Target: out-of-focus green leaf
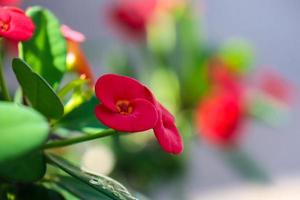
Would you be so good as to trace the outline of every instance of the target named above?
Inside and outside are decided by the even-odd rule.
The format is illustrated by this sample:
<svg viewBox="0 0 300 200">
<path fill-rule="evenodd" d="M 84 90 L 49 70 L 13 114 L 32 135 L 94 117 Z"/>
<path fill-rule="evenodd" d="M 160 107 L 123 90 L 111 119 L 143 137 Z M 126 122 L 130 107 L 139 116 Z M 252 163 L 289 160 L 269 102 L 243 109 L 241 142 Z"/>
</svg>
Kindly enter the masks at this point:
<svg viewBox="0 0 300 200">
<path fill-rule="evenodd" d="M 31 152 L 37 149 L 45 143 L 48 137 L 49 127 L 47 122 L 45 118 L 33 109 L 27 107 L 21 106 L 11 103 L 4 102 L 0 102 L 0 163 L 4 162 L 8 160 L 12 160 Z"/>
<path fill-rule="evenodd" d="M 39 185 L 29 184 L 25 184 L 27 185 L 19 185 L 17 188 L 12 186 L 7 186 L 0 189 L 0 199 L 3 200 L 63 200 L 65 199 L 62 195 L 55 191 Z"/>
<path fill-rule="evenodd" d="M 17 159 L 4 162 L 0 164 L 0 177 L 5 178 L 3 179 L 21 182 L 29 182 L 36 181 L 42 178 L 44 175 L 46 171 L 46 162 L 44 156 L 41 152 L 35 152 Z"/>
<path fill-rule="evenodd" d="M 226 160 L 234 169 L 237 172 L 242 176 L 247 179 L 252 181 L 261 182 L 269 182 L 270 178 L 267 172 L 254 160 L 245 152 L 240 149 L 236 148 L 233 149 L 228 151 L 223 152 L 223 154 L 222 154 Z"/>
<path fill-rule="evenodd" d="M 155 23 L 151 24 L 148 28 L 147 41 L 150 49 L 156 53 L 160 54 L 164 54 L 169 52 L 173 50 L 176 44 L 176 31 L 175 20 L 172 16 L 168 15 L 162 15 L 159 20 Z"/>
<path fill-rule="evenodd" d="M 156 69 L 151 77 L 150 84 L 150 86 L 155 95 L 160 102 L 164 102 L 164 106 L 169 109 L 172 113 L 176 112 L 177 110 L 178 105 L 180 105 L 179 98 L 180 94 L 179 87 L 179 82 L 177 78 L 176 74 L 173 73 L 173 71 L 164 69 L 162 68 L 158 68 L 160 69 Z"/>
<path fill-rule="evenodd" d="M 247 73 L 251 68 L 251 64 L 253 63 L 254 55 L 253 50 L 250 44 L 250 43 L 247 42 L 243 40 L 237 39 L 232 39 L 228 41 L 221 47 L 221 48 L 219 53 L 221 58 L 222 58 L 231 70 L 239 75 L 242 74 L 240 75 Z"/>
<path fill-rule="evenodd" d="M 86 132 L 87 129 L 98 129 L 98 131 L 93 131 L 95 132 L 99 132 L 100 128 L 102 130 L 106 127 L 97 120 L 96 116 L 95 118 L 94 110 L 97 104 L 99 104 L 99 101 L 93 96 L 90 100 L 82 104 L 67 114 L 61 119 L 59 120 L 58 125 L 59 126 L 72 130 Z"/>
<path fill-rule="evenodd" d="M 66 85 L 62 88 L 60 90 L 58 93 L 59 97 L 63 99 L 68 93 L 77 88 L 82 86 L 87 83 L 88 83 L 88 81 L 84 79 L 76 79 L 72 81 L 71 81 Z"/>
<path fill-rule="evenodd" d="M 57 179 L 56 184 L 60 187 L 66 190 L 76 196 L 80 198 L 80 199 L 97 200 L 101 199 L 102 200 L 111 200 L 111 198 L 107 196 L 93 188 L 74 178 L 69 176 L 59 176 Z"/>
<path fill-rule="evenodd" d="M 190 108 L 197 104 L 202 95 L 206 92 L 208 86 L 207 75 L 207 68 L 206 63 L 207 59 L 211 54 L 212 49 L 203 45 L 207 45 L 203 42 L 202 34 L 198 26 L 195 26 L 196 22 L 194 17 L 189 13 L 193 13 L 186 9 L 184 16 L 180 18 L 178 25 L 178 41 L 177 54 L 173 58 L 176 62 L 180 71 L 178 73 L 182 88 L 181 89 L 181 95 L 182 103 L 185 108 Z"/>
<path fill-rule="evenodd" d="M 58 20 L 49 10 L 39 7 L 35 6 L 28 9 L 27 14 L 32 19 L 36 26 L 35 32 L 31 40 L 24 42 L 20 43 L 20 56 L 32 67 L 35 72 L 39 74 L 54 88 L 56 88 L 60 82 L 66 70 L 66 53 L 67 51 L 66 42 L 61 33 L 60 28 L 60 24 Z"/>
<path fill-rule="evenodd" d="M 60 168 L 67 173 L 76 178 L 83 183 L 93 188 L 108 198 L 106 199 L 117 200 L 135 200 L 136 198 L 132 196 L 126 188 L 116 181 L 110 178 L 103 175 L 96 175 L 85 172 L 76 167 L 67 161 L 57 156 L 49 154 L 47 154 L 47 158 L 49 163 Z"/>
<path fill-rule="evenodd" d="M 248 112 L 251 116 L 256 118 L 257 120 L 262 121 L 267 124 L 273 127 L 277 127 L 281 125 L 285 120 L 288 115 L 289 111 L 285 105 L 268 95 L 261 93 L 257 92 L 251 102 L 251 104 L 248 109 Z"/>
<path fill-rule="evenodd" d="M 64 109 L 63 105 L 60 99 L 55 93 L 49 84 L 41 77 L 37 73 L 33 72 L 31 68 L 22 60 L 17 58 L 13 60 L 12 66 L 18 81 L 21 85 L 22 89 L 29 100 L 32 106 L 37 110 L 49 118 L 59 118 L 63 115 Z"/>
</svg>

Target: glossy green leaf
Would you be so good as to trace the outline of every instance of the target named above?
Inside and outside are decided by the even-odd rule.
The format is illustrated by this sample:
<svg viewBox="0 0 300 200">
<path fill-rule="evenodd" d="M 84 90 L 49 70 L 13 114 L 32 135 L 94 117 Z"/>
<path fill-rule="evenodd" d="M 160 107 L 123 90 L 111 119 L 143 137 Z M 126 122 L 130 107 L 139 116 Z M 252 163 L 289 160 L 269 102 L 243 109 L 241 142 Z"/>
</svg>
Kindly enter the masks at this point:
<svg viewBox="0 0 300 200">
<path fill-rule="evenodd" d="M 37 110 L 49 118 L 59 118 L 63 115 L 64 109 L 62 102 L 47 82 L 30 68 L 23 60 L 17 58 L 13 60 L 12 66 L 17 79 L 22 88 L 22 89 L 29 100 L 32 106 Z"/>
<path fill-rule="evenodd" d="M 108 198 L 106 199 L 119 200 L 135 200 L 136 198 L 132 196 L 126 188 L 116 181 L 106 176 L 102 175 L 97 175 L 88 173 L 83 171 L 69 162 L 57 156 L 51 154 L 47 154 L 47 158 L 49 163 L 60 168 L 67 173 L 76 178 L 83 183 L 93 188 Z"/>
<path fill-rule="evenodd" d="M 99 129 L 104 130 L 102 129 L 107 128 L 95 117 L 94 110 L 96 106 L 100 102 L 95 98 L 97 97 L 92 97 L 90 100 L 82 104 L 67 114 L 62 118 L 60 120 L 58 123 L 59 126 L 72 130 L 87 132 L 86 130 L 89 129 Z M 99 133 L 99 130 L 95 131 Z"/>
<path fill-rule="evenodd" d="M 36 26 L 35 32 L 31 40 L 24 42 L 20 43 L 20 55 L 33 69 L 37 73 L 43 77 L 52 87 L 56 88 L 60 82 L 66 70 L 66 53 L 67 51 L 66 42 L 61 33 L 60 28 L 60 24 L 58 20 L 49 10 L 39 7 L 35 6 L 28 9 L 27 14 L 32 19 Z"/>
<path fill-rule="evenodd" d="M 80 199 L 97 200 L 99 199 L 104 200 L 111 200 L 113 199 L 109 197 L 100 192 L 99 192 L 95 189 L 72 177 L 68 176 L 59 176 L 57 179 L 56 184 L 60 187 L 66 190 L 72 194 L 80 198 Z"/>
<path fill-rule="evenodd" d="M 0 163 L 5 161 L 10 160 L 17 158 L 37 149 L 45 143 L 48 137 L 49 126 L 45 118 L 33 109 L 27 107 L 21 106 L 11 103 L 4 102 L 0 102 Z"/>
<path fill-rule="evenodd" d="M 41 152 L 36 152 L 29 154 L 17 159 L 4 162 L 0 164 L 0 177 L 9 180 L 21 182 L 31 182 L 36 181 L 42 178 L 44 175 L 46 171 L 46 162 L 44 156 Z"/>
</svg>

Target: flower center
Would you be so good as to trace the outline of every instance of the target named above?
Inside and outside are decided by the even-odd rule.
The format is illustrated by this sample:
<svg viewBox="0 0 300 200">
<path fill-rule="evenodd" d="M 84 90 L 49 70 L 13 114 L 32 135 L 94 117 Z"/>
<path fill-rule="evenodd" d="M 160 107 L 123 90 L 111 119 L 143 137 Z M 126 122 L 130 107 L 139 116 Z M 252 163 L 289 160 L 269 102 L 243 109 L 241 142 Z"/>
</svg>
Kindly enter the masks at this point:
<svg viewBox="0 0 300 200">
<path fill-rule="evenodd" d="M 116 107 L 117 109 L 120 114 L 126 115 L 132 113 L 133 109 L 133 107 L 131 106 L 129 101 L 125 100 L 119 100 L 118 102 L 117 100 Z"/>
<path fill-rule="evenodd" d="M 0 21 L 0 30 L 1 32 L 5 32 L 8 31 L 9 27 L 9 24 L 1 20 Z"/>
</svg>

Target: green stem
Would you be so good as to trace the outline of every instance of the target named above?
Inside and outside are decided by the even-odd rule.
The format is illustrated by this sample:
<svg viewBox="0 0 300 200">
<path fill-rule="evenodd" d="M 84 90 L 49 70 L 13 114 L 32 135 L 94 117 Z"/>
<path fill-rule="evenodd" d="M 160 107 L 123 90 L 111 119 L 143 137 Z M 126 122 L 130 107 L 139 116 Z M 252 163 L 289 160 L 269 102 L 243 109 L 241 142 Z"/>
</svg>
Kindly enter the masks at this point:
<svg viewBox="0 0 300 200">
<path fill-rule="evenodd" d="M 8 101 L 11 101 L 11 99 L 7 88 L 5 79 L 4 78 L 3 68 L 2 63 L 2 59 L 0 59 L 0 88 L 2 92 L 3 98 Z"/>
<path fill-rule="evenodd" d="M 113 135 L 117 133 L 118 132 L 112 129 L 108 129 L 101 132 L 95 134 L 91 134 L 78 137 L 62 140 L 54 142 L 46 143 L 48 144 L 44 145 L 43 149 L 48 149 L 62 147 L 68 146 L 74 144 L 79 143 L 96 139 L 104 137 Z"/>
</svg>

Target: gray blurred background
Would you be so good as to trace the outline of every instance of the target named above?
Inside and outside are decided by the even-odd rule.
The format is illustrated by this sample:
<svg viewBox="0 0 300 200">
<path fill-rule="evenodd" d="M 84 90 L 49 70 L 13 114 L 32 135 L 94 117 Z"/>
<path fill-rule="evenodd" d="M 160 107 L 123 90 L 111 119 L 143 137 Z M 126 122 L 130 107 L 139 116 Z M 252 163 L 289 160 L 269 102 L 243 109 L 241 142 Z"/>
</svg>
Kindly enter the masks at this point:
<svg viewBox="0 0 300 200">
<path fill-rule="evenodd" d="M 153 193 L 153 199 L 163 200 L 179 198 L 177 193 L 181 193 L 182 199 L 264 199 L 268 199 L 264 192 L 274 194 L 275 191 L 280 193 L 270 199 L 300 199 L 300 171 L 300 135 L 299 106 L 298 104 L 286 118 L 285 122 L 276 129 L 251 121 L 251 128 L 247 130 L 244 148 L 248 151 L 251 156 L 261 163 L 272 176 L 277 189 L 272 189 L 273 185 L 267 187 L 250 184 L 237 176 L 222 160 L 216 151 L 204 144 L 200 146 L 195 139 L 189 161 L 189 170 L 180 187 L 177 183 L 166 183 Z M 232 37 L 239 37 L 249 40 L 255 48 L 257 66 L 266 65 L 276 70 L 297 87 L 300 83 L 300 27 L 299 23 L 300 17 L 300 0 L 293 0 L 207 0 L 202 3 L 205 12 L 203 20 L 206 37 L 213 43 L 220 43 Z M 105 56 L 106 49 L 111 48 L 118 41 L 117 37 L 111 37 L 111 33 L 105 24 L 103 17 L 103 7 L 109 1 L 105 0 L 64 0 L 27 0 L 24 6 L 35 5 L 42 5 L 53 11 L 60 19 L 64 23 L 84 33 L 87 37 L 87 46 L 93 46 L 93 51 L 87 51 L 88 56 L 97 73 L 102 72 L 105 65 L 101 59 Z M 243 191 L 245 187 L 245 194 L 240 194 L 236 197 L 231 194 Z M 250 196 L 261 193 L 263 197 Z M 281 190 L 286 194 L 280 198 Z M 194 1 L 201 6 L 200 1 Z M 100 43 L 93 42 L 100 41 Z"/>
</svg>

